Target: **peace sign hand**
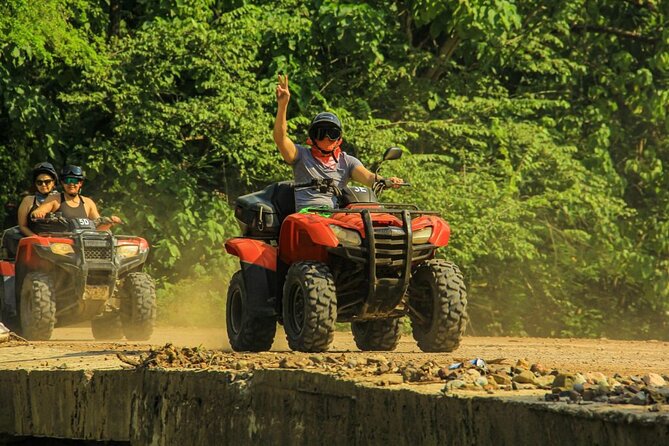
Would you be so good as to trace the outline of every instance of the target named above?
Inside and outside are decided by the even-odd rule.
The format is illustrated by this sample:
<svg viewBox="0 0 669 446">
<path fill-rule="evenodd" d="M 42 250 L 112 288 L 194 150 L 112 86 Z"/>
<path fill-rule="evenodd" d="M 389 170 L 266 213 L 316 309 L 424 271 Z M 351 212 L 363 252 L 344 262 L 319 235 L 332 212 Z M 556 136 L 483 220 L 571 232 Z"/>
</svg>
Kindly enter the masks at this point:
<svg viewBox="0 0 669 446">
<path fill-rule="evenodd" d="M 290 99 L 290 93 L 288 85 L 288 76 L 279 74 L 278 77 L 278 83 L 276 89 L 277 102 L 279 106 L 283 107 L 287 106 Z"/>
</svg>

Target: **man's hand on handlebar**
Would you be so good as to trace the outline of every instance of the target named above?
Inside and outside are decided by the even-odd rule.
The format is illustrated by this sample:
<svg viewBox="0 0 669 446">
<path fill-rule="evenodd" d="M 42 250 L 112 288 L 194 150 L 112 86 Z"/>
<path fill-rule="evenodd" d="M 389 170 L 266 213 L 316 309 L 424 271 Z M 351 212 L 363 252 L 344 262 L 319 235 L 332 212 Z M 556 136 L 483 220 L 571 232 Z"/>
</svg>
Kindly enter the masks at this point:
<svg viewBox="0 0 669 446">
<path fill-rule="evenodd" d="M 103 226 L 107 228 L 113 226 L 111 225 L 120 224 L 124 224 L 124 222 L 117 216 L 113 215 L 110 217 L 102 216 L 95 220 L 94 222 L 97 228 L 98 227 Z"/>
<path fill-rule="evenodd" d="M 395 177 L 390 177 L 383 180 L 381 180 L 385 182 L 385 187 L 400 188 L 398 187 L 404 186 L 409 184 L 404 182 L 401 178 Z"/>
</svg>

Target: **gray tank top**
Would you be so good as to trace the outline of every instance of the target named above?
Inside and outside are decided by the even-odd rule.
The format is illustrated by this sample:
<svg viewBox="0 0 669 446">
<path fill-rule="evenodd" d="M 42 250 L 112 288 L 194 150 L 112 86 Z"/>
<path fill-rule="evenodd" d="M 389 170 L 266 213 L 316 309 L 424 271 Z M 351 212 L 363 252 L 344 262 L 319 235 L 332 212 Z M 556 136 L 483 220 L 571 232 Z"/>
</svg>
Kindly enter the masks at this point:
<svg viewBox="0 0 669 446">
<path fill-rule="evenodd" d="M 85 209 L 84 204 L 83 198 L 79 194 L 79 199 L 80 201 L 78 206 L 74 207 L 69 206 L 66 202 L 65 197 L 63 193 L 61 193 L 61 199 L 59 209 L 58 211 L 61 212 L 63 218 L 68 219 L 87 218 L 87 214 Z"/>
<path fill-rule="evenodd" d="M 309 147 L 302 145 L 296 145 L 297 151 L 297 155 L 296 159 L 292 165 L 295 183 L 305 183 L 315 179 L 320 179 L 331 178 L 340 189 L 346 187 L 351 178 L 352 172 L 357 166 L 363 165 L 358 159 L 342 151 L 335 165 L 331 168 L 325 165 L 313 157 Z M 310 188 L 295 189 L 295 197 L 296 211 L 309 207 L 315 207 L 324 206 L 330 208 L 338 208 L 337 199 L 331 194 L 319 192 Z"/>
</svg>

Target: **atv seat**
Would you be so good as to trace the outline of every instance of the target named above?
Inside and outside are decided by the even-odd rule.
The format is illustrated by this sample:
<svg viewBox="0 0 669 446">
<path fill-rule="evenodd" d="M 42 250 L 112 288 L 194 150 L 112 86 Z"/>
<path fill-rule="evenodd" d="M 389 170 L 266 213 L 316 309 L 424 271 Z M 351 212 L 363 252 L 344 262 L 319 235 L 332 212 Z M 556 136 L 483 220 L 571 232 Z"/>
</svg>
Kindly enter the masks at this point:
<svg viewBox="0 0 669 446">
<path fill-rule="evenodd" d="M 275 183 L 271 201 L 275 209 L 278 216 L 279 226 L 287 216 L 296 212 L 294 189 L 294 185 L 292 181 L 283 181 Z"/>
</svg>

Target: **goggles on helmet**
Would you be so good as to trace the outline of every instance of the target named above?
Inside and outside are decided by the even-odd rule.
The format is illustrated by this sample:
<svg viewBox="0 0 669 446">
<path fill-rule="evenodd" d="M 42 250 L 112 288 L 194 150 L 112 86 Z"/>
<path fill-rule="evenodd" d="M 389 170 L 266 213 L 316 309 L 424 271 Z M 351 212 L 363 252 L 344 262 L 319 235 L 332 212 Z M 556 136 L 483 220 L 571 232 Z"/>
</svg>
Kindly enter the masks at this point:
<svg viewBox="0 0 669 446">
<path fill-rule="evenodd" d="M 66 165 L 61 172 L 61 178 L 72 177 L 83 179 L 84 177 L 84 173 L 81 167 L 80 166 L 70 165 Z"/>
<path fill-rule="evenodd" d="M 326 138 L 326 137 L 331 140 L 334 141 L 338 140 L 342 135 L 341 129 L 334 127 L 318 127 L 315 129 L 315 136 L 316 140 L 322 140 Z"/>
<path fill-rule="evenodd" d="M 33 167 L 33 170 L 37 171 L 38 170 L 54 170 L 54 168 L 52 164 L 47 162 L 40 162 Z"/>
</svg>

